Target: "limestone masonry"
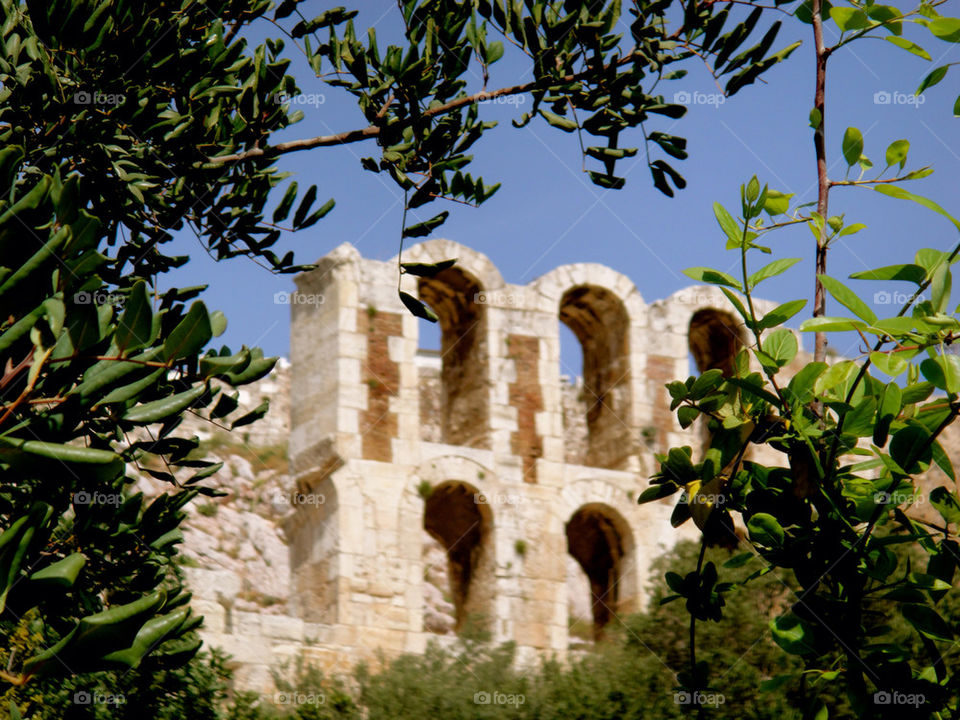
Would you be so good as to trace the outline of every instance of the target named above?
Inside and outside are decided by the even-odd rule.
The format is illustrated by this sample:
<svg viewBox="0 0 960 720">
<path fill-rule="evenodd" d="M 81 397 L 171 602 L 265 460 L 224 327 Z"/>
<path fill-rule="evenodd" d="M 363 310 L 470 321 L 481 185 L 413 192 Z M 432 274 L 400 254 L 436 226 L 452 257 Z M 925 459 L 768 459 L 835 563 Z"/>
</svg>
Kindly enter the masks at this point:
<svg viewBox="0 0 960 720">
<path fill-rule="evenodd" d="M 251 407 L 270 396 L 272 412 L 241 439 L 205 426 L 195 426 L 207 451 L 228 463 L 214 480 L 231 495 L 191 510 L 185 545 L 185 570 L 199 612 L 205 615 L 204 640 L 233 654 L 241 685 L 269 692 L 271 669 L 300 656 L 330 673 L 347 672 L 356 661 L 423 650 L 431 637 L 448 643 L 469 626 L 486 629 L 495 641 L 515 641 L 522 663 L 546 654 L 561 658 L 640 606 L 649 589 L 651 561 L 694 528 L 671 529 L 669 519 L 675 498 L 639 507 L 637 500 L 654 468 L 653 454 L 679 444 L 703 445 L 702 428 L 679 429 L 664 384 L 713 367 L 727 368 L 744 334 L 726 298 L 714 287 L 691 287 L 648 305 L 629 278 L 598 264 L 563 265 L 525 286 L 507 284 L 487 257 L 448 240 L 431 240 L 405 250 L 403 261 L 430 263 L 456 258 L 456 265 L 429 279 L 403 275 L 403 290 L 424 300 L 440 318 L 441 352 L 418 352 L 418 321 L 397 298 L 397 262 L 365 260 L 350 244 L 341 245 L 297 278 L 297 292 L 282 298 L 291 308 L 291 357 L 271 377 L 244 391 L 242 402 Z M 570 381 L 560 362 L 560 322 L 571 328 L 583 347 L 583 377 Z"/>
</svg>

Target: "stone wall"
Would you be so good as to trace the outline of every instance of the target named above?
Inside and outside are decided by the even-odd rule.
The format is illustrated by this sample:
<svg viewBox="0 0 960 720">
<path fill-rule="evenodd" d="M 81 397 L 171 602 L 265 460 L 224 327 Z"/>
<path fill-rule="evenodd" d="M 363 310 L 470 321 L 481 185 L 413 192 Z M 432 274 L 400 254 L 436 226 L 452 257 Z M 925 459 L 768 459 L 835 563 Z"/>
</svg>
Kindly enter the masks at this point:
<svg viewBox="0 0 960 720">
<path fill-rule="evenodd" d="M 515 641 L 522 663 L 547 653 L 560 658 L 584 645 L 618 617 L 641 607 L 650 587 L 650 562 L 681 538 L 697 536 L 691 522 L 676 531 L 669 523 L 675 497 L 640 507 L 635 502 L 655 468 L 653 453 L 681 444 L 703 447 L 701 428 L 680 429 L 663 384 L 724 363 L 738 341 L 728 301 L 716 288 L 692 287 L 648 305 L 629 279 L 602 265 L 565 265 L 525 286 L 508 285 L 486 257 L 449 241 L 431 240 L 406 250 L 405 261 L 426 263 L 456 257 L 458 272 L 420 284 L 405 275 L 404 289 L 432 304 L 444 334 L 440 353 L 418 350 L 418 322 L 396 298 L 396 261 L 367 261 L 349 245 L 339 247 L 298 278 L 299 293 L 323 295 L 323 303 L 292 304 L 291 362 L 241 394 L 242 405 L 251 408 L 268 396 L 273 406 L 266 419 L 236 434 L 194 424 L 205 450 L 226 462 L 211 482 L 228 496 L 193 504 L 187 525 L 183 562 L 197 609 L 205 615 L 204 639 L 234 655 L 240 685 L 270 692 L 271 670 L 299 655 L 329 673 L 346 673 L 357 661 L 423 650 L 428 640 L 449 642 L 470 623 L 481 625 L 495 641 Z M 559 322 L 568 324 L 584 345 L 583 378 L 560 375 Z M 139 484 L 149 492 L 162 492 L 161 484 L 144 477 Z M 757 301 L 761 313 L 773 304 Z"/>
</svg>

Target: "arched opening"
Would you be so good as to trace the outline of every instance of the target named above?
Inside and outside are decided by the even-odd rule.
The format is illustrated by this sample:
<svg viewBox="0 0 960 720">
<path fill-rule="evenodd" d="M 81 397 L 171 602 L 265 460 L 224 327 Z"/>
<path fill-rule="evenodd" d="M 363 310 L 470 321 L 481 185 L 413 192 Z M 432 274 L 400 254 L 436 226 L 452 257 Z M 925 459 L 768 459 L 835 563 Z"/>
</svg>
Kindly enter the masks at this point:
<svg viewBox="0 0 960 720">
<path fill-rule="evenodd" d="M 592 622 L 592 636 L 594 640 L 602 639 L 604 627 L 618 614 L 633 610 L 630 606 L 635 598 L 632 539 L 625 521 L 614 509 L 599 503 L 591 503 L 581 507 L 572 515 L 566 526 L 568 552 L 585 575 L 589 593 L 589 617 Z M 568 599 L 571 636 L 585 636 L 584 597 L 573 596 Z M 568 591 L 581 592 L 584 585 L 581 577 L 568 581 Z"/>
<path fill-rule="evenodd" d="M 452 267 L 442 271 L 432 278 L 421 278 L 418 285 L 420 298 L 427 303 L 438 317 L 440 329 L 439 371 L 440 385 L 439 399 L 440 433 L 441 441 L 448 444 L 484 448 L 489 448 L 488 424 L 489 388 L 484 295 L 483 290 L 476 279 L 458 267 Z"/>
<path fill-rule="evenodd" d="M 629 320 L 623 301 L 607 289 L 590 285 L 582 285 L 570 289 L 562 296 L 558 317 L 575 335 L 582 349 L 582 386 L 577 395 L 586 419 L 586 440 L 579 460 L 568 458 L 568 462 L 612 469 L 623 468 L 634 451 L 635 443 L 630 431 Z M 571 441 L 575 439 L 576 423 L 567 423 L 565 429 L 570 429 Z"/>
<path fill-rule="evenodd" d="M 485 625 L 489 619 L 494 584 L 492 538 L 492 514 L 482 495 L 470 485 L 460 482 L 445 482 L 430 490 L 425 502 L 423 525 L 427 535 L 423 546 L 424 580 L 426 585 L 424 626 L 427 631 L 442 634 L 461 631 L 467 623 Z"/>
<path fill-rule="evenodd" d="M 730 313 L 712 308 L 705 308 L 694 313 L 691 319 L 688 332 L 689 351 L 699 374 L 712 369 L 720 369 L 725 377 L 734 376 L 736 354 L 746 345 L 743 325 Z M 710 447 L 711 438 L 705 418 L 696 421 L 701 444 L 704 452 Z"/>
<path fill-rule="evenodd" d="M 733 375 L 736 355 L 745 344 L 743 325 L 727 312 L 711 308 L 696 311 L 691 319 L 688 332 L 689 349 L 699 373 L 712 369 L 720 369 L 726 377 Z"/>
</svg>

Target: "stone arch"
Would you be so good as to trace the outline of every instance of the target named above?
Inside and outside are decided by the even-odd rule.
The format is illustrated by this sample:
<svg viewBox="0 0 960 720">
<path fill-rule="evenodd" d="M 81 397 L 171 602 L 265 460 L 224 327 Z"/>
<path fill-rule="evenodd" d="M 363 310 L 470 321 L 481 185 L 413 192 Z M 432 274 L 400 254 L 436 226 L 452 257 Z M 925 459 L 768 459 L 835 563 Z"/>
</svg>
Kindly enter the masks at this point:
<svg viewBox="0 0 960 720">
<path fill-rule="evenodd" d="M 432 308 L 438 318 L 441 331 L 440 406 L 442 443 L 484 448 L 489 448 L 489 357 L 487 335 L 486 306 L 479 301 L 484 289 L 476 277 L 458 266 L 445 269 L 433 277 L 418 279 L 419 297 Z"/>
<path fill-rule="evenodd" d="M 568 452 L 566 462 L 613 469 L 626 469 L 630 458 L 636 454 L 637 397 L 632 369 L 638 361 L 640 350 L 638 328 L 647 323 L 647 306 L 630 278 L 604 265 L 592 263 L 579 263 L 561 266 L 536 279 L 530 286 L 537 300 L 537 309 L 542 312 L 558 313 L 559 320 L 574 333 L 583 350 L 583 409 L 564 431 L 565 436 L 574 431 L 575 437 L 565 437 L 568 446 L 582 444 L 586 448 L 575 455 Z M 579 424 L 583 434 L 581 416 L 586 420 L 586 439 L 575 431 Z M 570 412 L 561 405 L 557 410 L 570 417 Z"/>
<path fill-rule="evenodd" d="M 559 320 L 570 328 L 579 341 L 583 352 L 583 395 L 585 406 L 587 436 L 582 465 L 614 469 L 624 467 L 634 451 L 631 427 L 632 403 L 630 380 L 630 320 L 623 302 L 611 291 L 596 285 L 578 285 L 569 289 L 561 296 L 559 304 Z"/>
<path fill-rule="evenodd" d="M 590 590 L 590 600 L 593 622 L 593 636 L 595 640 L 602 638 L 604 628 L 613 619 L 622 613 L 631 610 L 621 599 L 632 596 L 631 584 L 635 582 L 635 547 L 628 523 L 620 513 L 608 504 L 600 502 L 591 502 L 582 505 L 573 512 L 565 527 L 568 553 L 574 558 L 587 577 Z"/>
<path fill-rule="evenodd" d="M 456 480 L 447 480 L 430 488 L 424 499 L 423 530 L 445 550 L 450 597 L 454 608 L 454 630 L 460 632 L 470 623 L 488 624 L 492 618 L 495 580 L 495 562 L 493 540 L 493 515 L 479 490 L 472 483 Z M 430 567 L 424 569 L 425 580 Z"/>
<path fill-rule="evenodd" d="M 486 255 L 466 246 L 447 239 L 431 239 L 406 248 L 403 252 L 403 262 L 437 263 L 444 260 L 455 259 L 457 267 L 473 276 L 485 290 L 495 290 L 503 287 L 505 283 L 498 269 Z M 389 263 L 395 265 L 398 259 L 395 255 Z"/>
<path fill-rule="evenodd" d="M 709 307 L 699 309 L 693 313 L 689 323 L 688 334 L 688 344 L 699 374 L 712 369 L 720 369 L 726 377 L 733 375 L 736 354 L 746 345 L 744 326 L 730 311 Z"/>
</svg>

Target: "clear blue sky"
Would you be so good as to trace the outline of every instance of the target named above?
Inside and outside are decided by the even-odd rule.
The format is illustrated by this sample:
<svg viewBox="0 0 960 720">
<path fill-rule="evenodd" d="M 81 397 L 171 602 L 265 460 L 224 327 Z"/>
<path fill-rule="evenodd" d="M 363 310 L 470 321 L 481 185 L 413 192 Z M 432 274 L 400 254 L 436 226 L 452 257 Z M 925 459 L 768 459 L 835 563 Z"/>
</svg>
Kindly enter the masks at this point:
<svg viewBox="0 0 960 720">
<path fill-rule="evenodd" d="M 592 185 L 582 170 L 576 135 L 564 134 L 538 119 L 520 131 L 509 124 L 530 105 L 484 105 L 481 116 L 502 123 L 473 147 L 477 163 L 469 170 L 487 183 L 502 182 L 502 189 L 479 210 L 441 201 L 419 209 L 423 220 L 445 208 L 451 215 L 437 233 L 489 255 L 507 282 L 524 284 L 559 265 L 576 262 L 599 262 L 630 276 L 648 304 L 692 283 L 681 270 L 695 264 L 733 271 L 740 257 L 726 250 L 710 206 L 718 200 L 737 213 L 739 184 L 755 174 L 774 189 L 796 193 L 795 202 L 816 200 L 815 167 L 808 113 L 813 104 L 813 45 L 810 27 L 786 17 L 776 47 L 802 38 L 804 44 L 787 61 L 721 104 L 694 104 L 681 120 L 655 119 L 648 127 L 688 138 L 689 160 L 671 162 L 686 178 L 689 186 L 670 200 L 653 188 L 642 155 L 618 164 L 617 173 L 628 178 L 623 191 L 604 191 Z M 907 53 L 882 40 L 865 40 L 842 49 L 830 59 L 827 93 L 827 143 L 833 178 L 843 177 L 841 138 L 847 125 L 861 128 L 865 141 L 864 153 L 881 167 L 887 144 L 903 137 L 912 142 L 907 169 L 933 165 L 934 176 L 907 184 L 909 190 L 929 197 L 960 216 L 960 119 L 951 115 L 960 86 L 960 66 L 915 103 L 906 98 L 935 65 L 960 61 L 960 49 L 908 26 L 905 33 L 929 50 L 933 63 Z M 338 206 L 316 226 L 281 241 L 282 250 L 294 249 L 300 262 L 312 262 L 345 240 L 353 243 L 366 258 L 389 259 L 398 249 L 403 194 L 388 178 L 361 170 L 359 158 L 378 154 L 373 141 L 336 148 L 324 148 L 283 156 L 279 166 L 293 173 L 302 190 L 317 183 L 320 201 L 335 196 Z M 180 285 L 210 283 L 205 302 L 227 314 L 230 323 L 223 340 L 232 347 L 258 344 L 269 354 L 289 354 L 289 306 L 274 304 L 274 292 L 293 289 L 293 276 L 275 276 L 245 259 L 214 264 L 190 234 L 177 238 L 175 251 L 191 253 L 192 261 L 169 279 Z M 956 240 L 956 232 L 946 220 L 912 203 L 890 199 L 868 189 L 839 188 L 832 192 L 830 214 L 846 213 L 846 222 L 865 222 L 869 227 L 832 248 L 828 272 L 838 278 L 873 267 L 909 261 L 918 247 L 949 248 Z M 317 82 L 301 54 L 291 67 L 304 93 L 322 93 L 322 102 L 298 105 L 306 117 L 275 141 L 350 130 L 367 124 L 348 95 Z M 800 225 L 768 236 L 776 257 L 804 257 L 788 274 L 762 285 L 762 296 L 779 301 L 812 296 L 813 235 Z M 391 0 L 365 0 L 356 27 L 376 26 L 382 52 L 388 40 L 399 37 L 399 11 Z M 703 65 L 687 61 L 688 77 L 659 86 L 668 101 L 678 92 L 718 93 Z M 525 63 L 509 54 L 493 68 L 489 90 L 531 79 Z M 905 283 L 891 286 L 851 281 L 868 292 L 906 290 Z M 311 2 L 304 15 L 318 14 L 334 3 Z M 278 34 L 264 22 L 251 39 Z M 890 305 L 875 307 L 881 317 L 896 314 Z M 960 12 L 960 2 L 948 2 L 943 14 Z M 876 93 L 890 93 L 891 103 L 875 103 Z M 621 139 L 621 146 L 641 144 L 639 136 Z M 837 351 L 855 354 L 855 347 L 839 342 Z M 846 311 L 829 299 L 828 314 Z M 827 42 L 834 40 L 836 27 L 828 23 Z"/>
</svg>

